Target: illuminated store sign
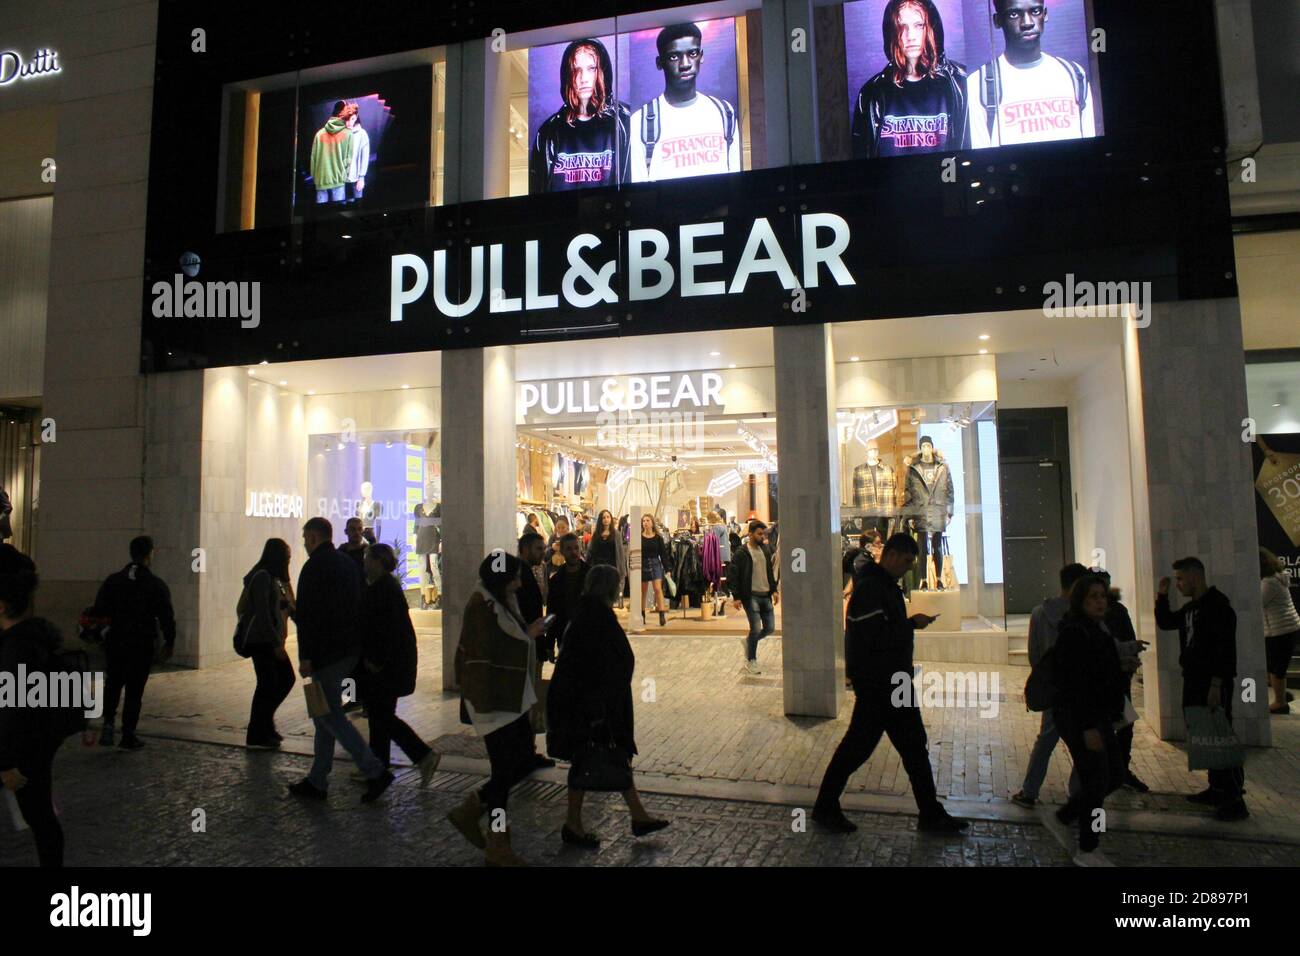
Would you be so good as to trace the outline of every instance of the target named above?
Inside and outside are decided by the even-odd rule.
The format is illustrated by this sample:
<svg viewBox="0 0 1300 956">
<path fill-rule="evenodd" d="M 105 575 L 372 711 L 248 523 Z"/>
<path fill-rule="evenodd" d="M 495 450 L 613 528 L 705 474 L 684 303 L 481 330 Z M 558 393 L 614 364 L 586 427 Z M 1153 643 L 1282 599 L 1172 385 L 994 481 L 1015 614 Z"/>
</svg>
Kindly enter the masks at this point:
<svg viewBox="0 0 1300 956">
<path fill-rule="evenodd" d="M 56 51 L 42 48 L 37 50 L 36 55 L 29 60 L 25 60 L 19 53 L 10 50 L 0 51 L 0 86 L 6 86 L 18 80 L 28 80 L 61 72 L 57 61 L 58 55 Z"/>
<path fill-rule="evenodd" d="M 721 221 L 680 225 L 674 236 L 655 228 L 629 229 L 621 238 L 627 269 L 627 298 L 629 302 L 655 300 L 673 293 L 680 297 L 735 295 L 744 293 L 751 277 L 772 272 L 786 291 L 818 289 L 824 270 L 839 287 L 857 284 L 842 259 L 851 239 L 849 222 L 832 212 L 800 215 L 799 250 L 788 256 L 767 217 L 753 219 L 743 250 L 730 271 L 730 280 L 699 278 L 697 270 L 729 265 L 720 246 L 729 224 Z M 583 309 L 621 301 L 614 286 L 619 254 L 594 233 L 583 233 L 572 238 L 567 245 L 567 265 L 558 292 L 541 290 L 540 240 L 528 240 L 523 247 L 524 289 L 504 288 L 506 245 L 494 243 L 486 247 L 487 273 L 485 283 L 485 246 L 471 246 L 468 291 L 460 302 L 452 302 L 447 290 L 460 284 L 448 274 L 447 249 L 433 251 L 432 300 L 437 313 L 449 318 L 464 318 L 484 310 L 494 314 L 559 308 L 561 293 L 568 306 Z M 402 322 L 405 306 L 419 300 L 430 287 L 429 265 L 424 258 L 413 254 L 398 254 L 391 257 L 390 286 L 390 321 Z"/>
<path fill-rule="evenodd" d="M 721 410 L 724 404 L 721 397 L 722 375 L 716 372 L 678 373 L 642 376 L 626 376 L 520 383 L 518 387 L 519 409 L 526 423 L 559 415 L 595 414 L 601 412 L 655 410 L 706 409 Z"/>
<path fill-rule="evenodd" d="M 245 513 L 246 517 L 269 518 L 303 518 L 304 502 L 302 496 L 266 492 L 250 491 L 248 504 Z"/>
</svg>

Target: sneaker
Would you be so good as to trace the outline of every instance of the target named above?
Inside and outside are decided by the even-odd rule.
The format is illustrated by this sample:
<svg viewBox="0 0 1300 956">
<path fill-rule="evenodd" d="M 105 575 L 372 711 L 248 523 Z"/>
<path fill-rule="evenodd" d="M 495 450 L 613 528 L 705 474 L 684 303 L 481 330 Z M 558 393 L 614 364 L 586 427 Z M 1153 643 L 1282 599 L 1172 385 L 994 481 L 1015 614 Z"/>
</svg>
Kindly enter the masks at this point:
<svg viewBox="0 0 1300 956">
<path fill-rule="evenodd" d="M 99 745 L 106 747 L 113 746 L 115 742 L 115 730 L 113 724 L 107 723 L 103 726 L 99 740 Z"/>
<path fill-rule="evenodd" d="M 145 747 L 145 743 L 133 734 L 124 734 L 118 746 L 121 749 L 132 751 L 137 751 Z"/>
<path fill-rule="evenodd" d="M 314 786 L 309 780 L 304 778 L 304 779 L 287 787 L 289 793 L 295 796 L 320 801 L 325 801 L 328 796 L 327 791 L 321 790 Z"/>
<path fill-rule="evenodd" d="M 381 776 L 368 782 L 366 791 L 361 797 L 361 802 L 365 804 L 375 802 L 388 789 L 395 779 L 391 771 L 385 770 Z"/>
<path fill-rule="evenodd" d="M 1150 787 L 1129 770 L 1126 774 L 1125 779 L 1122 785 L 1125 788 L 1137 793 L 1146 793 L 1150 792 Z"/>
<path fill-rule="evenodd" d="M 1211 806 L 1217 806 L 1223 802 L 1223 793 L 1216 789 L 1212 788 L 1208 788 L 1200 792 L 1186 797 L 1187 801 L 1195 804 Z"/>
<path fill-rule="evenodd" d="M 758 665 L 756 660 L 748 660 L 745 664 L 745 669 L 748 674 L 753 675 L 761 674 L 761 670 Z"/>
<path fill-rule="evenodd" d="M 1019 791 L 1010 797 L 1011 802 L 1026 809 L 1034 809 L 1037 803 L 1037 798 L 1026 795 L 1023 791 Z"/>
<path fill-rule="evenodd" d="M 813 821 L 822 827 L 832 832 L 846 834 L 856 832 L 858 827 L 845 816 L 839 807 L 827 809 L 814 808 L 811 814 Z"/>
<path fill-rule="evenodd" d="M 1104 855 L 1100 849 L 1095 849 L 1091 851 L 1077 851 L 1073 858 L 1075 865 L 1082 867 L 1113 867 L 1116 865 Z"/>
<path fill-rule="evenodd" d="M 440 763 L 440 754 L 430 751 L 416 765 L 416 769 L 419 773 L 420 779 L 420 785 L 423 789 L 428 787 Z"/>
<path fill-rule="evenodd" d="M 556 761 L 539 753 L 533 753 L 531 765 L 533 770 L 554 768 L 557 764 Z"/>
<path fill-rule="evenodd" d="M 1243 820 L 1249 817 L 1249 812 L 1244 800 L 1239 799 L 1222 804 L 1215 812 L 1215 818 L 1220 821 L 1231 822 Z"/>
</svg>

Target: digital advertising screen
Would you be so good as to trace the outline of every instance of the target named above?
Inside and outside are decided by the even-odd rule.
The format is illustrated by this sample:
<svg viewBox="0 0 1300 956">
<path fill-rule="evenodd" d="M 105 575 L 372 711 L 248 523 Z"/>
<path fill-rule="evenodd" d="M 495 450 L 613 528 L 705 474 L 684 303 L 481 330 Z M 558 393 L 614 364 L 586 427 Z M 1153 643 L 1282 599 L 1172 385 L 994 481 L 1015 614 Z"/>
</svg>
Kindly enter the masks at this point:
<svg viewBox="0 0 1300 956">
<path fill-rule="evenodd" d="M 295 211 L 300 216 L 326 215 L 345 209 L 365 210 L 425 203 L 429 198 L 429 166 L 431 126 L 432 76 L 429 68 L 424 67 L 303 86 L 299 93 Z"/>
<path fill-rule="evenodd" d="M 1089 0 L 855 0 L 843 6 L 847 78 L 854 158 L 876 158 L 1090 138 L 1102 135 L 1102 119 L 1089 26 Z"/>
<path fill-rule="evenodd" d="M 653 29 L 529 49 L 530 193 L 547 192 L 674 179 L 740 171 L 743 154 L 735 20 L 727 18 L 697 22 L 684 22 Z"/>
</svg>

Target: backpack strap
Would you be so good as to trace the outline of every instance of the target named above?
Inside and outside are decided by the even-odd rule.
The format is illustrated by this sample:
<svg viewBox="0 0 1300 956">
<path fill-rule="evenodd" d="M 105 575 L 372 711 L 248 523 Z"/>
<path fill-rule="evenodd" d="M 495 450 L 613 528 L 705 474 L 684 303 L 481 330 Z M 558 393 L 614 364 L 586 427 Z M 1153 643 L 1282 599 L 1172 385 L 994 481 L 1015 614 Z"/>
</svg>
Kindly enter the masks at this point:
<svg viewBox="0 0 1300 956">
<path fill-rule="evenodd" d="M 645 148 L 645 159 L 647 175 L 649 173 L 655 147 L 660 136 L 660 121 L 658 107 L 658 98 L 657 96 L 644 106 L 642 113 L 641 130 L 642 138 Z"/>
<path fill-rule="evenodd" d="M 733 142 L 736 129 L 736 118 L 734 109 L 730 103 L 712 95 L 705 94 L 714 104 L 721 116 L 723 123 L 724 135 L 728 153 Z"/>
<path fill-rule="evenodd" d="M 1075 89 L 1075 98 L 1081 117 L 1087 100 L 1088 88 L 1086 73 L 1080 65 L 1072 61 L 1056 56 L 1051 57 L 1058 62 L 1072 78 Z"/>
<path fill-rule="evenodd" d="M 996 127 L 997 118 L 1001 97 L 1001 90 L 996 59 L 981 68 L 981 79 L 980 88 L 981 102 L 986 112 L 986 118 L 989 138 L 991 144 Z"/>
</svg>

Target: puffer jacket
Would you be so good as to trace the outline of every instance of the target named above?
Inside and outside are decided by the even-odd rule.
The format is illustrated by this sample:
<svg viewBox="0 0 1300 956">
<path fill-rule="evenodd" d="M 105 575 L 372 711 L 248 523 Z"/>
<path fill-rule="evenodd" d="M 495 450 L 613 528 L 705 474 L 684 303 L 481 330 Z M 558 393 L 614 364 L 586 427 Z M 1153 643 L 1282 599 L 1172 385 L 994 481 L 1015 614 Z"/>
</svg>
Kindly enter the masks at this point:
<svg viewBox="0 0 1300 956">
<path fill-rule="evenodd" d="M 905 486 L 904 514 L 917 521 L 919 527 L 925 530 L 943 530 L 951 519 L 955 494 L 950 468 L 941 458 L 936 458 L 939 464 L 932 484 L 927 485 L 919 468 L 919 459 L 909 466 Z"/>
</svg>

